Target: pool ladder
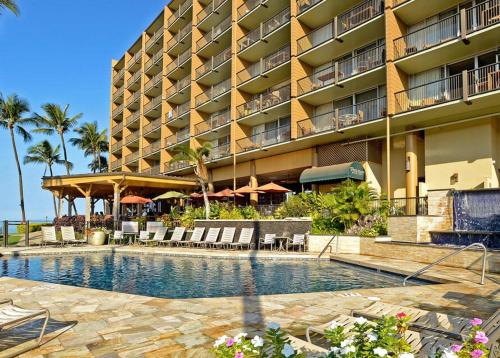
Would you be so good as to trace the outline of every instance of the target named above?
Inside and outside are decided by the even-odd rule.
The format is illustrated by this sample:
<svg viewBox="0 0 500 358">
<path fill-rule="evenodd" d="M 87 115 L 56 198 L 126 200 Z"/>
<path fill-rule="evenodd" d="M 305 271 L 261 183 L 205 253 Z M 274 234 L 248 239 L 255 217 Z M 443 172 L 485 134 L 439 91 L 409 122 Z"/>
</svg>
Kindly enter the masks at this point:
<svg viewBox="0 0 500 358">
<path fill-rule="evenodd" d="M 331 244 L 333 240 L 337 237 L 337 235 L 333 235 L 335 236 L 332 236 L 328 243 L 325 246 L 318 256 L 317 259 L 320 260 L 321 256 L 325 253 L 328 248 L 330 249 L 330 253 L 332 252 L 332 248 Z M 338 240 L 337 241 L 336 253 L 338 250 Z"/>
<path fill-rule="evenodd" d="M 486 265 L 487 253 L 487 249 L 483 244 L 479 243 L 474 243 L 469 245 L 443 257 L 441 259 L 437 260 L 421 269 L 410 275 L 404 278 L 403 282 L 403 286 L 405 286 L 407 281 L 412 278 L 416 277 L 420 275 L 431 268 L 441 263 L 449 258 L 457 255 L 462 252 L 471 248 L 475 247 L 479 248 L 483 250 L 482 265 L 482 269 L 480 285 L 484 285 Z"/>
</svg>

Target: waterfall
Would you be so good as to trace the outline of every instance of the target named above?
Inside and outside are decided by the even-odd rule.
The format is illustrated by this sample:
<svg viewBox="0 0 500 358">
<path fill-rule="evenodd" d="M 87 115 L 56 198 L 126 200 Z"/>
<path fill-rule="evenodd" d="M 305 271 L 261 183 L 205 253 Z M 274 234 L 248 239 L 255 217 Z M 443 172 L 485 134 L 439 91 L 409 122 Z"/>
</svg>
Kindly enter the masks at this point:
<svg viewBox="0 0 500 358">
<path fill-rule="evenodd" d="M 462 191 L 455 191 L 453 194 L 453 205 L 454 231 L 493 231 L 500 232 L 500 190 L 497 189 L 493 190 L 486 190 Z"/>
</svg>

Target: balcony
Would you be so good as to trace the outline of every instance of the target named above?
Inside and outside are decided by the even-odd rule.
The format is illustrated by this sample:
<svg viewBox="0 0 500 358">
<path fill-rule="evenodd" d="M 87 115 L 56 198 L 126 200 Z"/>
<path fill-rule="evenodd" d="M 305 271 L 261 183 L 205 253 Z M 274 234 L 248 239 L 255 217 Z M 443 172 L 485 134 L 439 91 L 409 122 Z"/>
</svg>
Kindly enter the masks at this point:
<svg viewBox="0 0 500 358">
<path fill-rule="evenodd" d="M 111 152 L 114 153 L 122 150 L 123 142 L 124 141 L 120 140 L 115 143 L 111 145 Z"/>
<path fill-rule="evenodd" d="M 165 172 L 169 173 L 170 172 L 178 171 L 184 169 L 185 169 L 191 166 L 189 162 L 187 161 L 177 161 L 173 162 L 169 162 L 165 163 Z"/>
<path fill-rule="evenodd" d="M 351 58 L 336 62 L 329 67 L 299 80 L 298 83 L 298 94 L 300 99 L 312 105 L 318 105 L 343 96 L 347 93 L 351 93 L 360 89 L 385 82 L 385 44 L 380 46 L 367 50 Z"/>
<path fill-rule="evenodd" d="M 219 23 L 225 18 L 231 15 L 231 0 L 214 0 L 206 6 L 197 16 L 197 26 L 200 30 L 204 31 L 208 31 Z"/>
<path fill-rule="evenodd" d="M 315 67 L 323 63 L 328 59 L 332 59 L 335 54 L 351 52 L 358 44 L 368 43 L 373 40 L 385 37 L 385 31 L 383 17 L 384 9 L 382 0 L 368 0 L 345 12 L 337 16 L 329 23 L 312 31 L 297 41 L 299 59 Z"/>
<path fill-rule="evenodd" d="M 124 86 L 122 86 L 113 93 L 112 99 L 114 103 L 119 104 L 123 103 L 124 95 Z"/>
<path fill-rule="evenodd" d="M 160 175 L 160 164 L 152 166 L 151 167 L 146 169 L 141 172 L 141 174 L 148 175 Z"/>
<path fill-rule="evenodd" d="M 202 65 L 195 70 L 196 80 L 200 83 L 204 85 L 212 85 L 221 81 L 230 76 L 231 70 L 231 62 L 230 62 L 232 54 L 230 47 L 215 56 L 213 56 Z"/>
<path fill-rule="evenodd" d="M 140 139 L 140 133 L 139 131 L 135 131 L 127 136 L 126 138 L 125 136 L 124 145 L 127 146 L 134 147 L 138 147 L 139 137 Z"/>
<path fill-rule="evenodd" d="M 145 45 L 145 49 L 146 53 L 150 54 L 158 52 L 159 50 L 163 48 L 163 46 L 164 28 L 162 27 L 156 31 L 146 43 Z"/>
<path fill-rule="evenodd" d="M 179 7 L 172 15 L 168 20 L 167 25 L 168 30 L 174 32 L 178 31 L 185 23 L 185 21 L 191 20 L 192 16 L 191 10 L 193 1 L 188 0 L 183 2 Z"/>
<path fill-rule="evenodd" d="M 111 162 L 111 166 L 110 166 L 112 171 L 114 171 L 118 169 L 121 169 L 122 166 L 122 162 L 121 158 L 116 160 L 115 160 Z"/>
<path fill-rule="evenodd" d="M 161 140 L 158 140 L 151 143 L 151 144 L 145 147 L 144 147 L 142 152 L 143 158 L 146 157 L 151 156 L 155 154 L 158 154 L 158 157 L 161 149 Z"/>
<path fill-rule="evenodd" d="M 136 91 L 140 89 L 141 84 L 140 82 L 142 74 L 141 71 L 139 71 L 135 73 L 127 80 L 127 89 L 131 91 Z"/>
<path fill-rule="evenodd" d="M 290 125 L 286 125 L 270 130 L 261 132 L 257 134 L 237 140 L 236 145 L 237 153 L 241 153 L 259 150 L 263 148 L 283 143 L 289 142 L 291 139 L 291 129 Z"/>
<path fill-rule="evenodd" d="M 256 28 L 241 38 L 237 41 L 238 47 L 238 56 L 250 62 L 254 62 L 268 54 L 272 49 L 281 48 L 285 43 L 289 42 L 290 30 L 290 8 L 288 7 L 267 21 L 260 23 L 259 27 Z"/>
<path fill-rule="evenodd" d="M 151 118 L 156 118 L 161 116 L 162 95 L 160 93 L 160 95 L 152 99 L 146 104 L 144 106 L 144 116 Z"/>
<path fill-rule="evenodd" d="M 121 138 L 121 136 L 123 129 L 123 123 L 119 123 L 115 125 L 114 125 L 111 130 L 111 135 L 115 137 L 119 135 Z"/>
<path fill-rule="evenodd" d="M 213 27 L 200 39 L 196 43 L 196 51 L 198 55 L 205 57 L 209 57 L 214 55 L 218 53 L 224 49 L 230 46 L 231 36 L 231 17 L 229 16 L 217 25 Z"/>
<path fill-rule="evenodd" d="M 427 6 L 427 0 L 393 0 L 392 9 L 397 18 L 407 25 L 412 25 L 436 15 L 437 14 L 447 11 L 461 3 L 461 1 L 453 0 L 441 0 L 433 2 L 432 6 Z"/>
<path fill-rule="evenodd" d="M 238 122 L 244 124 L 252 126 L 270 121 L 282 116 L 290 114 L 290 86 L 289 84 L 272 91 L 262 93 L 252 100 L 236 107 Z"/>
<path fill-rule="evenodd" d="M 149 75 L 152 74 L 156 74 L 162 71 L 163 50 L 161 49 L 158 51 L 146 62 L 145 67 L 145 73 Z"/>
<path fill-rule="evenodd" d="M 192 55 L 191 48 L 189 48 L 181 54 L 172 62 L 167 65 L 166 70 L 166 76 L 171 79 L 177 80 L 186 76 L 190 73 L 190 62 Z"/>
<path fill-rule="evenodd" d="M 381 97 L 341 108 L 336 109 L 331 112 L 315 116 L 298 122 L 297 125 L 298 130 L 297 133 L 298 138 L 321 134 L 329 133 L 335 131 L 341 131 L 347 128 L 356 126 L 387 117 L 387 102 L 386 97 Z"/>
<path fill-rule="evenodd" d="M 115 119 L 119 116 L 123 114 L 124 104 L 121 104 L 115 108 L 112 112 L 112 118 Z"/>
<path fill-rule="evenodd" d="M 189 75 L 178 81 L 173 85 L 166 90 L 166 100 L 176 104 L 180 104 L 186 102 L 190 97 L 191 93 L 190 88 L 191 90 L 191 76 Z"/>
<path fill-rule="evenodd" d="M 138 161 L 139 157 L 139 151 L 137 151 L 125 156 L 124 164 L 128 166 L 137 161 Z"/>
<path fill-rule="evenodd" d="M 171 127 L 180 128 L 184 127 L 189 124 L 191 102 L 189 101 L 175 107 L 166 114 L 166 124 Z"/>
<path fill-rule="evenodd" d="M 190 135 L 188 130 L 183 130 L 181 131 L 180 131 L 175 134 L 168 136 L 165 140 L 165 148 L 170 150 L 174 148 L 176 146 L 185 143 L 190 140 Z"/>
<path fill-rule="evenodd" d="M 500 0 L 491 0 L 467 9 L 462 9 L 460 13 L 452 15 L 403 36 L 394 40 L 395 59 L 398 67 L 410 74 L 420 72 L 440 65 L 444 63 L 452 62 L 459 58 L 468 56 L 472 53 L 476 53 L 488 50 L 498 45 L 498 38 L 500 38 Z"/>
<path fill-rule="evenodd" d="M 195 125 L 195 135 L 200 139 L 207 140 L 211 140 L 222 137 L 229 134 L 230 131 L 231 113 L 230 109 L 225 110 L 225 111 L 211 115 L 210 118 Z"/>
<path fill-rule="evenodd" d="M 195 99 L 195 105 L 197 110 L 200 110 L 208 113 L 212 113 L 223 108 L 227 107 L 230 103 L 231 78 L 229 78 L 221 82 L 212 86 L 199 95 Z"/>
<path fill-rule="evenodd" d="M 130 114 L 125 120 L 125 126 L 128 128 L 137 128 L 139 127 L 140 117 L 140 112 L 138 111 L 135 112 Z"/>
<path fill-rule="evenodd" d="M 143 127 L 143 136 L 148 137 L 159 137 L 162 123 L 162 119 L 161 118 L 157 118 L 148 124 Z"/>
<path fill-rule="evenodd" d="M 173 38 L 168 41 L 167 46 L 167 51 L 170 55 L 177 56 L 179 55 L 191 47 L 192 24 L 190 21 L 186 26 L 181 29 Z"/>
<path fill-rule="evenodd" d="M 135 72 L 141 68 L 142 51 L 139 51 L 130 59 L 127 65 L 127 70 L 131 72 Z"/>
<path fill-rule="evenodd" d="M 144 89 L 144 93 L 149 96 L 156 96 L 162 93 L 162 82 L 163 76 L 161 72 L 152 77 L 148 82 L 146 82 Z"/>
<path fill-rule="evenodd" d="M 126 106 L 128 109 L 135 110 L 139 109 L 141 93 L 140 91 L 137 91 L 132 94 L 126 99 Z"/>
<path fill-rule="evenodd" d="M 220 145 L 212 148 L 210 152 L 210 154 L 207 159 L 210 162 L 225 158 L 230 156 L 231 154 L 231 150 L 229 142 L 228 144 Z"/>
<path fill-rule="evenodd" d="M 125 71 L 124 69 L 120 69 L 113 77 L 113 85 L 117 87 L 123 85 L 123 83 Z"/>
<path fill-rule="evenodd" d="M 290 76 L 290 45 L 287 46 L 261 59 L 247 68 L 237 73 L 238 88 L 249 93 L 257 93 Z"/>
<path fill-rule="evenodd" d="M 260 22 L 267 20 L 271 16 L 284 8 L 289 5 L 289 1 L 283 0 L 246 0 L 242 5 L 238 7 L 237 11 L 238 15 L 238 24 L 248 29 L 252 29 L 258 26 Z"/>
<path fill-rule="evenodd" d="M 347 11 L 358 4 L 360 0 L 345 0 L 341 1 L 319 0 L 296 0 L 298 13 L 297 16 L 298 20 L 310 28 L 316 28 L 326 23 L 337 15 Z"/>
</svg>

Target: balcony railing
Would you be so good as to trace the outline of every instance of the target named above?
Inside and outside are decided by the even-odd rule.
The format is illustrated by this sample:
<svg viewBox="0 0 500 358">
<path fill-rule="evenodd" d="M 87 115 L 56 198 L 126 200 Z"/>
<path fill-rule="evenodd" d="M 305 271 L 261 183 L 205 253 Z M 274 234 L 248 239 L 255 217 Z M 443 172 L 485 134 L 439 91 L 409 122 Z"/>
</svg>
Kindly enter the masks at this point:
<svg viewBox="0 0 500 358">
<path fill-rule="evenodd" d="M 392 8 L 394 8 L 408 1 L 409 0 L 392 0 Z"/>
<path fill-rule="evenodd" d="M 330 131 L 338 131 L 344 128 L 349 127 L 382 118 L 387 117 L 387 102 L 386 97 L 381 97 L 352 105 L 336 109 L 334 111 L 322 114 L 297 122 L 298 132 L 298 137 L 302 137 Z"/>
<path fill-rule="evenodd" d="M 174 162 L 169 162 L 165 163 L 165 172 L 170 172 L 186 168 L 190 166 L 190 163 L 187 161 L 176 161 Z"/>
<path fill-rule="evenodd" d="M 163 60 L 163 48 L 156 53 L 154 54 L 152 58 L 147 61 L 145 65 L 145 71 L 147 71 L 151 68 L 156 64 Z"/>
<path fill-rule="evenodd" d="M 264 73 L 289 61 L 290 61 L 290 45 L 289 45 L 265 57 L 260 59 L 260 61 L 253 64 L 247 68 L 237 73 L 238 83 L 240 84 L 254 78 L 264 74 Z"/>
<path fill-rule="evenodd" d="M 220 23 L 212 28 L 209 32 L 205 34 L 202 38 L 197 41 L 196 46 L 197 51 L 199 51 L 206 46 L 211 42 L 215 40 L 231 26 L 231 16 L 229 16 Z"/>
<path fill-rule="evenodd" d="M 122 131 L 123 129 L 123 123 L 121 122 L 119 123 L 112 127 L 112 128 L 111 132 L 113 136 Z"/>
<path fill-rule="evenodd" d="M 389 216 L 423 216 L 428 215 L 428 197 L 410 197 L 408 198 L 394 198 L 389 201 Z"/>
<path fill-rule="evenodd" d="M 175 107 L 166 114 L 166 121 L 167 123 L 171 122 L 180 117 L 190 112 L 190 107 L 191 103 L 192 102 L 188 101 Z"/>
<path fill-rule="evenodd" d="M 139 51 L 131 58 L 129 63 L 128 64 L 127 69 L 129 69 L 133 66 L 138 62 L 141 60 L 142 56 L 142 51 Z"/>
<path fill-rule="evenodd" d="M 358 5 L 344 13 L 335 17 L 331 22 L 323 26 L 312 31 L 303 37 L 297 40 L 298 49 L 298 53 L 301 54 L 328 41 L 336 38 L 345 33 L 382 14 L 384 10 L 383 0 L 368 0 Z"/>
<path fill-rule="evenodd" d="M 126 165 L 131 163 L 132 162 L 137 161 L 139 158 L 139 151 L 137 151 L 125 156 L 125 163 Z"/>
<path fill-rule="evenodd" d="M 462 9 L 460 13 L 455 14 L 428 25 L 394 40 L 395 55 L 396 59 L 411 55 L 441 44 L 461 37 L 465 37 L 469 34 L 493 25 L 500 23 L 500 0 L 491 0 L 475 6 L 469 9 Z"/>
<path fill-rule="evenodd" d="M 304 12 L 310 8 L 323 1 L 328 1 L 326 0 L 297 0 L 298 12 L 298 14 L 300 14 Z"/>
<path fill-rule="evenodd" d="M 113 96 L 113 101 L 115 101 L 120 97 L 124 95 L 124 86 L 122 86 L 114 92 L 112 98 Z"/>
<path fill-rule="evenodd" d="M 207 120 L 199 123 L 195 125 L 195 135 L 197 135 L 208 132 L 215 129 L 227 124 L 231 122 L 231 113 L 229 109 L 228 109 L 223 112 L 214 114 Z"/>
<path fill-rule="evenodd" d="M 147 175 L 159 175 L 160 173 L 160 164 L 152 166 L 151 167 L 146 169 L 142 171 L 142 174 Z"/>
<path fill-rule="evenodd" d="M 161 72 L 154 76 L 147 82 L 146 83 L 144 89 L 145 87 L 145 92 L 149 91 L 152 88 L 160 84 L 162 81 L 163 76 Z"/>
<path fill-rule="evenodd" d="M 168 48 L 172 48 L 182 41 L 185 38 L 191 33 L 192 29 L 192 24 L 190 21 L 186 26 L 179 31 L 173 38 L 169 40 L 167 44 Z"/>
<path fill-rule="evenodd" d="M 124 105 L 125 104 L 120 104 L 119 106 L 112 111 L 112 117 L 114 118 L 118 116 L 119 114 L 123 113 Z"/>
<path fill-rule="evenodd" d="M 229 78 L 211 87 L 195 98 L 195 104 L 197 107 L 231 90 L 231 79 Z"/>
<path fill-rule="evenodd" d="M 236 142 L 237 146 L 237 150 L 239 153 L 254 150 L 273 145 L 290 141 L 291 137 L 291 129 L 290 125 L 286 125 L 270 130 L 264 131 L 260 133 L 252 135 L 248 137 L 240 139 Z"/>
<path fill-rule="evenodd" d="M 190 136 L 190 135 L 189 131 L 183 130 L 184 131 L 180 131 L 175 134 L 168 136 L 165 140 L 165 147 L 168 148 L 172 147 L 188 140 L 189 140 Z"/>
<path fill-rule="evenodd" d="M 191 76 L 190 74 L 185 77 L 184 78 L 179 80 L 173 85 L 166 90 L 166 98 L 170 98 L 172 96 L 188 87 L 191 83 Z"/>
<path fill-rule="evenodd" d="M 198 15 L 197 17 L 197 21 L 198 25 L 200 23 L 212 13 L 216 11 L 222 4 L 230 0 L 213 0 L 210 4 L 205 7 Z"/>
<path fill-rule="evenodd" d="M 122 69 L 115 74 L 113 80 L 113 84 L 115 84 L 120 81 L 124 78 L 125 71 L 126 70 Z"/>
<path fill-rule="evenodd" d="M 333 63 L 331 66 L 299 80 L 298 83 L 299 95 L 303 94 L 338 83 L 356 75 L 360 74 L 381 66 L 385 64 L 385 45 L 381 45 L 379 46 L 365 51 L 351 58 L 345 59 L 341 61 Z"/>
<path fill-rule="evenodd" d="M 271 107 L 281 104 L 290 100 L 290 85 L 286 85 L 284 86 L 269 92 L 259 94 L 257 98 L 238 106 L 237 109 L 238 118 L 242 118 L 264 110 Z"/>
<path fill-rule="evenodd" d="M 150 155 L 161 150 L 161 140 L 158 140 L 143 148 L 143 157 L 146 156 Z"/>
<path fill-rule="evenodd" d="M 126 101 L 127 106 L 133 103 L 134 103 L 140 99 L 141 93 L 140 91 L 136 91 L 127 98 Z"/>
<path fill-rule="evenodd" d="M 229 47 L 218 54 L 214 56 L 213 56 L 207 61 L 196 69 L 195 71 L 196 77 L 197 79 L 201 77 L 210 71 L 212 71 L 223 63 L 231 59 L 231 47 Z"/>
<path fill-rule="evenodd" d="M 122 164 L 122 160 L 120 159 L 118 159 L 111 162 L 111 169 L 114 170 L 120 168 L 121 168 Z"/>
<path fill-rule="evenodd" d="M 146 135 L 160 128 L 162 123 L 162 122 L 161 118 L 157 118 L 145 126 L 144 125 L 143 131 L 144 135 Z"/>
<path fill-rule="evenodd" d="M 141 112 L 137 111 L 128 116 L 125 120 L 125 125 L 128 126 L 138 121 L 140 117 L 140 113 Z"/>
<path fill-rule="evenodd" d="M 181 54 L 172 62 L 166 67 L 166 74 L 168 75 L 176 69 L 183 65 L 186 62 L 190 59 L 192 54 L 191 52 L 191 48 L 189 48 Z"/>
<path fill-rule="evenodd" d="M 168 28 L 169 27 L 176 21 L 186 13 L 191 7 L 193 2 L 189 0 L 187 0 L 179 6 L 179 7 L 172 15 L 169 19 L 167 23 Z"/>
<path fill-rule="evenodd" d="M 127 145 L 128 145 L 138 140 L 140 136 L 140 132 L 138 131 L 136 131 L 130 134 L 126 137 L 125 138 L 124 144 Z"/>
<path fill-rule="evenodd" d="M 141 71 L 138 71 L 131 76 L 127 82 L 127 88 L 129 88 L 133 86 L 135 84 L 141 79 L 142 73 Z"/>
<path fill-rule="evenodd" d="M 159 41 L 159 39 L 163 38 L 164 32 L 164 28 L 162 27 L 153 34 L 151 38 L 147 41 L 145 47 L 147 51 L 153 44 L 154 44 Z"/>
<path fill-rule="evenodd" d="M 250 32 L 238 40 L 238 51 L 241 51 L 247 48 L 253 44 L 267 36 L 275 30 L 286 24 L 290 22 L 290 8 L 288 7 L 270 19 L 260 24 L 260 26 Z"/>
<path fill-rule="evenodd" d="M 156 108 L 161 105 L 162 101 L 162 96 L 160 93 L 160 95 L 154 98 L 147 103 L 144 107 L 144 112 L 145 114 Z"/>
<path fill-rule="evenodd" d="M 230 151 L 230 144 L 228 143 L 229 144 L 220 145 L 212 148 L 209 155 L 208 160 L 211 161 L 217 160 L 222 158 L 230 156 L 231 152 Z"/>
<path fill-rule="evenodd" d="M 120 149 L 121 149 L 122 145 L 123 145 L 123 141 L 121 140 L 120 140 L 115 143 L 111 145 L 111 152 L 114 152 Z"/>
</svg>

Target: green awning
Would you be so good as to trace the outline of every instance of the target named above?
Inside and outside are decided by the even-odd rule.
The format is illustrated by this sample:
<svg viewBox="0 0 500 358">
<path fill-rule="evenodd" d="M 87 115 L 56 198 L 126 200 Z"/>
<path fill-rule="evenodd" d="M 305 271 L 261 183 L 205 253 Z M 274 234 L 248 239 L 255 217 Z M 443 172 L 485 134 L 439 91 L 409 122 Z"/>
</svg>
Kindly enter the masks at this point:
<svg viewBox="0 0 500 358">
<path fill-rule="evenodd" d="M 345 163 L 329 166 L 309 168 L 303 171 L 300 176 L 300 183 L 310 183 L 327 182 L 337 180 L 351 179 L 358 180 L 365 180 L 365 172 L 361 163 L 357 162 L 351 162 L 349 163 Z"/>
</svg>

